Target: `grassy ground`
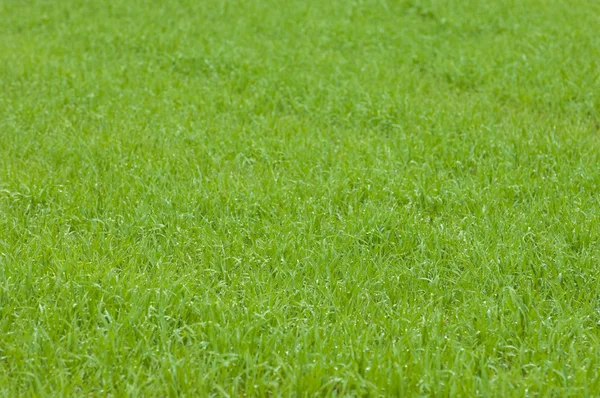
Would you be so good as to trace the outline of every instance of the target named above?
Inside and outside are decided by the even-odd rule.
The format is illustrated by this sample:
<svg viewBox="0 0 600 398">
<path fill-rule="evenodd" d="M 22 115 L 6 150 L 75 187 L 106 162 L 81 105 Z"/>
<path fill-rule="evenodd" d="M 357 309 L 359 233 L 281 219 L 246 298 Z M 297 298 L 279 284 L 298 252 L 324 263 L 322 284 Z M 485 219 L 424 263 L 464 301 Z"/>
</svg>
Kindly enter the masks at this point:
<svg viewBox="0 0 600 398">
<path fill-rule="evenodd" d="M 87 1 L 0 1 L 0 394 L 5 395 L 277 396 L 302 395 L 398 396 L 428 394 L 439 396 L 585 396 L 600 392 L 600 35 L 600 3 L 594 0 L 489 0 L 177 1 L 125 0 Z"/>
</svg>

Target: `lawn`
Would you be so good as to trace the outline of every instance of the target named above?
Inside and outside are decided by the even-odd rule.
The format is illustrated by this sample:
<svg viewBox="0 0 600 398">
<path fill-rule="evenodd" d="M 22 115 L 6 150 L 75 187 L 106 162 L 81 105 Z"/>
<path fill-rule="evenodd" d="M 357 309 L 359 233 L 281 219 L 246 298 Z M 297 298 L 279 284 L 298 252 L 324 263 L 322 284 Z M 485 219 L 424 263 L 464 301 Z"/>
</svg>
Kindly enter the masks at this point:
<svg viewBox="0 0 600 398">
<path fill-rule="evenodd" d="M 202 0 L 0 0 L 0 396 L 249 396 L 591 396 L 600 392 L 600 5 L 596 0 L 508 0 Z"/>
</svg>

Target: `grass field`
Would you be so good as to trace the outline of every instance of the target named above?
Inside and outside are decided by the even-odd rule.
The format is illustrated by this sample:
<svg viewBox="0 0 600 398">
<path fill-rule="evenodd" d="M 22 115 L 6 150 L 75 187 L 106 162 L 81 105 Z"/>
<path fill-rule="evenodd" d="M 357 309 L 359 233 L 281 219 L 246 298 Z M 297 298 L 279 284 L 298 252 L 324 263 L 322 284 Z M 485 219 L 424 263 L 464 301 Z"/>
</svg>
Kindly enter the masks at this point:
<svg viewBox="0 0 600 398">
<path fill-rule="evenodd" d="M 0 0 L 0 394 L 4 396 L 476 396 L 594 396 L 600 391 L 600 5 L 596 0 L 346 0 L 153 1 L 149 0 Z"/>
</svg>

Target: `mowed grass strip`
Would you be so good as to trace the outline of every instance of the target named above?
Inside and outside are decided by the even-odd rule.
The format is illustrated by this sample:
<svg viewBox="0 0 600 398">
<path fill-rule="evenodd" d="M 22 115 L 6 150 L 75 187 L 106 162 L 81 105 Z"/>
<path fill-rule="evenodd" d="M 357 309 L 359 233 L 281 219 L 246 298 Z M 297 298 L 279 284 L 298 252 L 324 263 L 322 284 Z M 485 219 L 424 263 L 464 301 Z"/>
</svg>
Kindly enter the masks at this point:
<svg viewBox="0 0 600 398">
<path fill-rule="evenodd" d="M 480 0 L 248 1 L 10 0 L 0 2 L 0 394 L 7 396 L 415 396 L 591 396 L 600 391 L 600 171 L 600 3 L 592 0 Z"/>
</svg>

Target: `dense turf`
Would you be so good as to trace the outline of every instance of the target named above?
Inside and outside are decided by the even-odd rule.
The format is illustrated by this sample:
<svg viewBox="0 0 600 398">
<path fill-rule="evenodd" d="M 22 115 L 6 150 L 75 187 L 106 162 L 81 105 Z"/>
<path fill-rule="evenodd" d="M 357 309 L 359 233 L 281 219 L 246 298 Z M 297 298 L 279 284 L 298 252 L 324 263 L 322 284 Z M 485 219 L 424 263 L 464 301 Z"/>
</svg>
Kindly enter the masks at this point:
<svg viewBox="0 0 600 398">
<path fill-rule="evenodd" d="M 529 395 L 580 396 L 600 392 L 600 35 L 600 3 L 594 0 L 417 0 L 83 1 L 0 1 L 0 392 L 4 395 L 229 395 L 233 396 L 344 395 Z"/>
</svg>

